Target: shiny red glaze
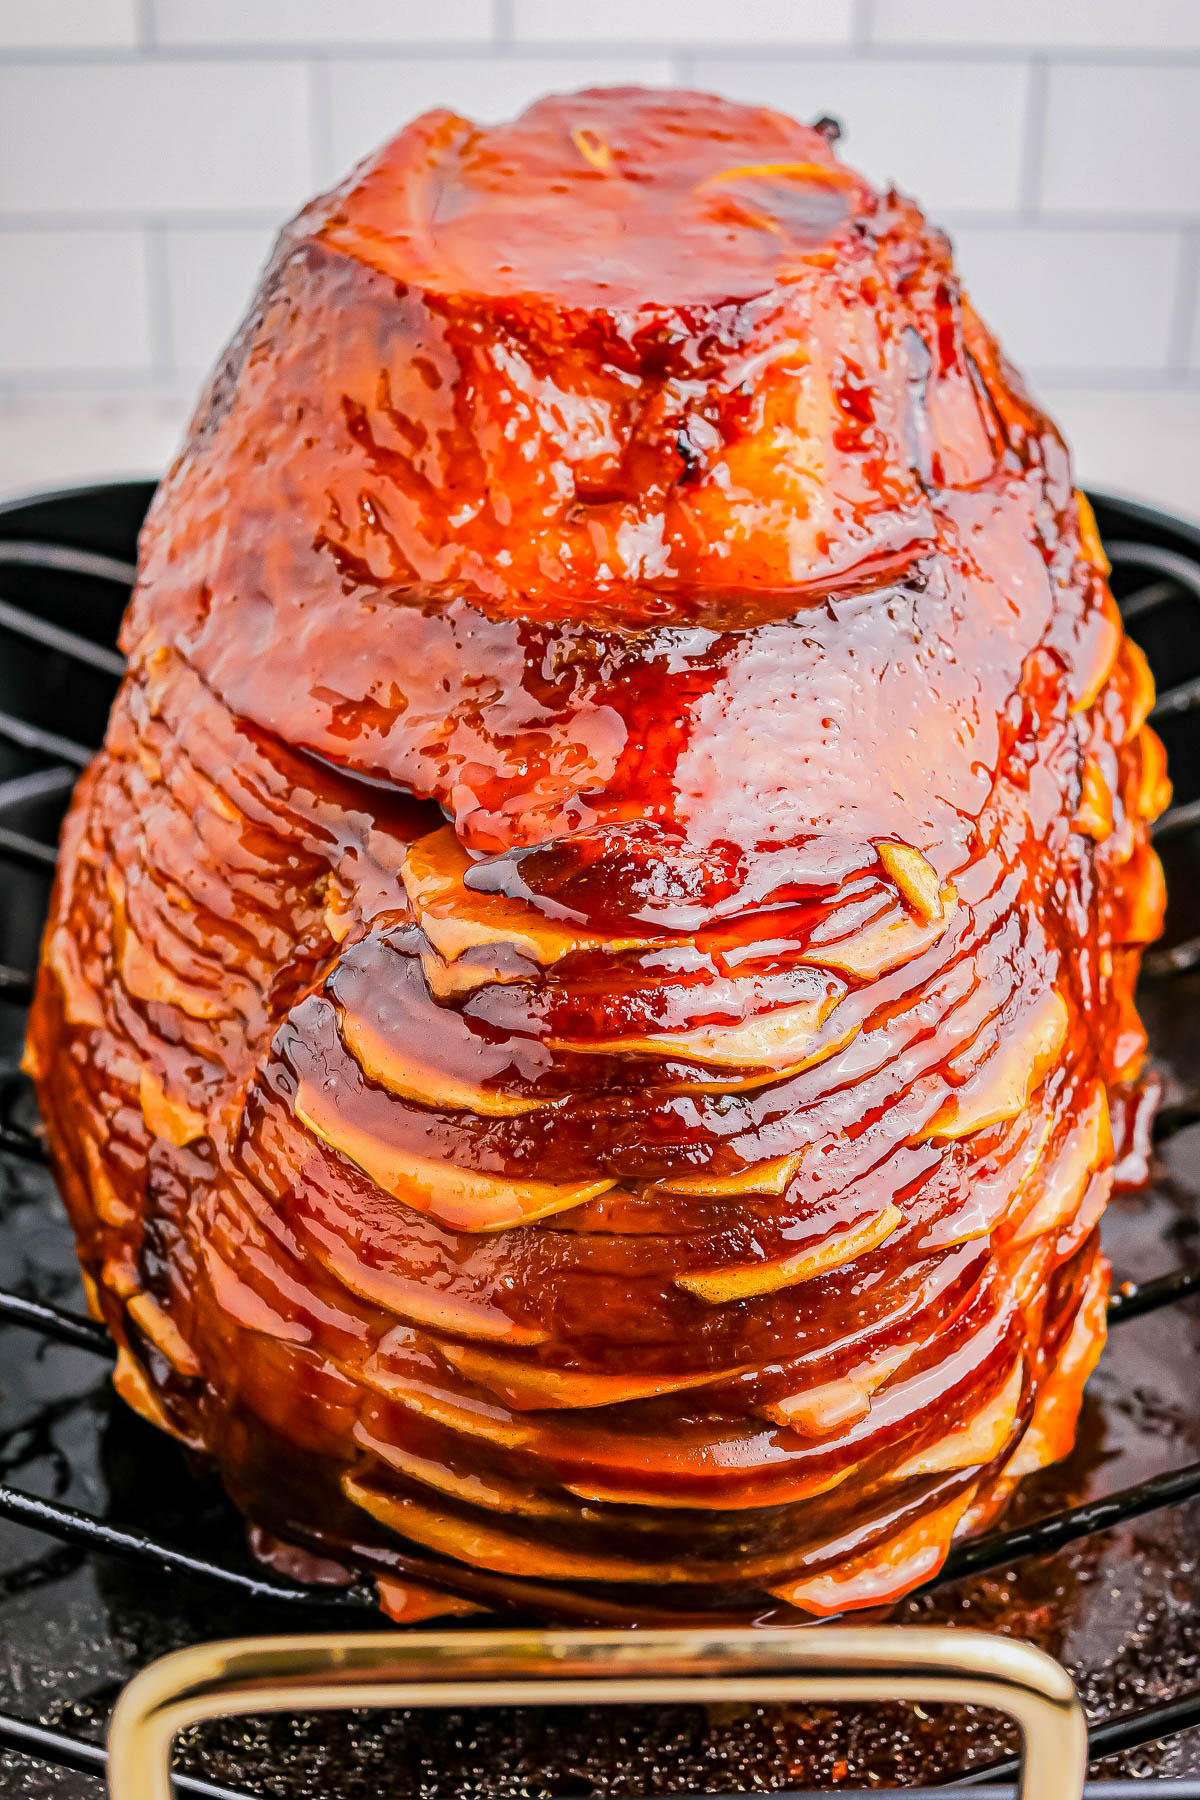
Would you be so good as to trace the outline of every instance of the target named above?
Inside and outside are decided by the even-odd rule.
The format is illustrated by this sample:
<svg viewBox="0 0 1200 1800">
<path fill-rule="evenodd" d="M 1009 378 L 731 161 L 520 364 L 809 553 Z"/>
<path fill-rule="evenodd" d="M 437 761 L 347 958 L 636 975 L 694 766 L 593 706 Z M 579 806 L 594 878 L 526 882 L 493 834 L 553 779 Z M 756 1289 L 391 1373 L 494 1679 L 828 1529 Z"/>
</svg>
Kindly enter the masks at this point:
<svg viewBox="0 0 1200 1800">
<path fill-rule="evenodd" d="M 824 133 L 703 95 L 612 90 L 546 100 L 504 128 L 429 113 L 289 225 L 150 514 L 123 641 L 131 662 L 106 742 L 69 815 L 30 1039 L 30 1059 L 95 1305 L 122 1346 L 117 1385 L 145 1414 L 212 1455 L 270 1555 L 374 1569 L 397 1617 L 476 1605 L 587 1619 L 818 1614 L 888 1600 L 936 1571 L 954 1535 L 994 1516 L 1020 1473 L 1063 1453 L 1102 1334 L 1107 1275 L 1095 1238 L 1114 1163 L 1106 1089 L 1129 1115 L 1145 1042 L 1131 999 L 1140 947 L 1158 931 L 1163 893 L 1146 825 L 1168 796 L 1141 655 L 1122 638 L 1094 528 L 1060 441 L 961 294 L 947 242 L 899 195 L 878 195 L 836 160 Z"/>
</svg>

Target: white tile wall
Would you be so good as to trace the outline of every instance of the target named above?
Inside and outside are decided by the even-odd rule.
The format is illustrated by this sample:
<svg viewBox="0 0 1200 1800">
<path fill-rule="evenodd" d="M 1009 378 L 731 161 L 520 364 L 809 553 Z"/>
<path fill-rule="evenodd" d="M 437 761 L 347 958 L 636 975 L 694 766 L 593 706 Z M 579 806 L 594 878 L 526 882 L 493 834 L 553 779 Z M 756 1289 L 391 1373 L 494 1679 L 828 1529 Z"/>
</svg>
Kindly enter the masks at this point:
<svg viewBox="0 0 1200 1800">
<path fill-rule="evenodd" d="M 137 230 L 88 230 L 0 229 L 0 373 L 70 374 L 84 372 L 147 371 L 154 355 L 145 236 Z"/>
<path fill-rule="evenodd" d="M 166 349 L 168 364 L 175 370 L 197 378 L 207 372 L 245 314 L 248 298 L 270 253 L 275 234 L 273 228 L 227 227 L 169 227 L 162 233 L 163 265 L 170 334 Z"/>
<path fill-rule="evenodd" d="M 182 214 L 220 211 L 234 216 L 255 210 L 288 211 L 301 202 L 312 181 L 308 84 L 304 67 L 295 62 L 204 60 L 24 64 L 15 58 L 0 67 L 0 214 L 107 215 L 154 211 Z"/>
<path fill-rule="evenodd" d="M 1200 48 L 1200 9 L 1193 0 L 985 0 L 876 0 L 871 12 L 870 41 L 878 45 L 902 45 L 1079 49 L 1089 48 L 1174 51 Z"/>
<path fill-rule="evenodd" d="M 939 214 L 951 211 L 1012 212 L 1019 204 L 1031 80 L 1028 68 L 1017 62 L 958 61 L 950 68 L 935 59 L 889 61 L 770 58 L 737 61 L 701 55 L 692 64 L 697 86 L 760 102 L 808 119 L 830 112 L 844 128 L 843 154 L 878 182 L 893 181 Z"/>
<path fill-rule="evenodd" d="M 1096 214 L 1139 216 L 1182 215 L 1195 219 L 1200 211 L 1200 75 L 1196 63 L 1136 66 L 1124 59 L 1112 66 L 1065 65 L 1050 69 L 1040 199 L 1044 207 Z"/>
<path fill-rule="evenodd" d="M 57 49 L 76 50 L 100 47 L 133 47 L 139 39 L 136 0 L 0 0 L 0 49 Z"/>
<path fill-rule="evenodd" d="M 1138 450 L 1139 466 L 1176 469 L 1190 416 L 1200 514 L 1200 0 L 7 0 L 0 0 L 0 415 L 28 420 L 39 394 L 65 419 L 72 394 L 90 393 L 81 444 L 111 443 L 123 458 L 137 431 L 116 403 L 123 391 L 146 421 L 148 458 L 238 320 L 277 227 L 302 201 L 419 111 L 442 103 L 486 120 L 508 115 L 542 92 L 613 81 L 692 85 L 844 123 L 844 153 L 878 180 L 896 180 L 953 230 L 966 280 L 1013 355 L 1056 394 L 1073 394 L 1083 430 L 1098 432 L 1104 394 L 1130 432 L 1130 407 L 1146 396 L 1145 420 L 1168 421 L 1172 460 Z"/>
<path fill-rule="evenodd" d="M 1187 271 L 1188 281 L 1188 291 L 1182 316 L 1183 352 L 1187 367 L 1196 374 L 1200 374 L 1200 241 L 1193 241 L 1185 246 L 1185 257 L 1191 264 Z"/>
<path fill-rule="evenodd" d="M 1171 354 L 1182 240 L 1178 232 L 1041 226 L 1030 227 L 960 228 L 951 233 L 971 296 L 984 318 L 1001 332 L 1006 351 L 1019 366 L 1060 374 L 1092 370 L 1149 373 L 1165 367 Z"/>
<path fill-rule="evenodd" d="M 569 0 L 513 0 L 512 20 L 515 41 L 532 43 L 584 41 L 710 45 L 850 45 L 854 15 L 851 0 L 727 0 L 605 0 L 599 4 L 572 5 Z"/>
<path fill-rule="evenodd" d="M 243 46 L 270 45 L 274 47 L 447 43 L 458 42 L 487 43 L 493 35 L 493 0 L 287 0 L 286 5 L 277 0 L 156 0 L 153 16 L 155 42 L 161 45 Z"/>
<path fill-rule="evenodd" d="M 483 122 L 510 117 L 542 94 L 607 83 L 665 85 L 673 78 L 668 57 L 612 57 L 577 52 L 574 56 L 528 58 L 408 58 L 334 59 L 328 64 L 329 147 L 321 178 L 332 182 L 355 161 L 394 134 L 398 124 L 430 108 L 444 105 Z"/>
</svg>

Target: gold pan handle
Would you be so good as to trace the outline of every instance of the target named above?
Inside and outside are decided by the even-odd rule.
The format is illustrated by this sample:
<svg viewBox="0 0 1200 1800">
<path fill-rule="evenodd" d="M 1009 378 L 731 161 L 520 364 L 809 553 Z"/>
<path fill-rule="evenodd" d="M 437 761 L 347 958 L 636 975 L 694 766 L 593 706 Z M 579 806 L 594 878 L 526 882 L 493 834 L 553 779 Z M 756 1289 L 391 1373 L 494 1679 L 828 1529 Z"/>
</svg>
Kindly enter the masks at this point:
<svg viewBox="0 0 1200 1800">
<path fill-rule="evenodd" d="M 1081 1800 L 1087 1764 L 1086 1723 L 1072 1682 L 1061 1666 L 1035 1647 L 1003 1637 L 952 1628 L 853 1627 L 849 1628 L 607 1631 L 514 1630 L 307 1635 L 251 1638 L 200 1645 L 161 1657 L 128 1683 L 114 1711 L 108 1739 L 111 1800 L 170 1800 L 170 1755 L 173 1738 L 183 1727 L 218 1716 L 313 1709 L 625 1704 L 893 1701 L 974 1704 L 1003 1710 L 1021 1727 L 1024 1756 L 1019 1800 Z"/>
</svg>

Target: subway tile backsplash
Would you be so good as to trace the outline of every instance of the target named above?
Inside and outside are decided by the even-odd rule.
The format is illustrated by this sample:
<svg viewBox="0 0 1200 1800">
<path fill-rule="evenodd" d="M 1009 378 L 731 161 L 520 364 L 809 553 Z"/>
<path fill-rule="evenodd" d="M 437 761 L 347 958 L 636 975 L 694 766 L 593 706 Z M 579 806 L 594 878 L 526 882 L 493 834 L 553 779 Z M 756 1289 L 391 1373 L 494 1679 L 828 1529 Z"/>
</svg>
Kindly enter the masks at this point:
<svg viewBox="0 0 1200 1800">
<path fill-rule="evenodd" d="M 307 197 L 423 108 L 444 103 L 486 120 L 505 116 L 542 91 L 601 82 L 685 83 L 844 123 L 847 158 L 916 195 L 955 238 L 966 283 L 1016 359 L 1046 385 L 1200 391 L 1200 4 L 1192 0 L 685 0 L 235 0 L 0 0 L 0 390 L 9 397 L 70 389 L 186 393 L 235 327 L 279 223 Z"/>
<path fill-rule="evenodd" d="M 140 39 L 137 0 L 0 0 L 0 53 L 10 50 L 136 48 Z"/>
<path fill-rule="evenodd" d="M 671 46 L 684 41 L 690 45 L 756 46 L 765 49 L 831 45 L 848 46 L 853 38 L 855 15 L 853 0 L 721 0 L 603 0 L 603 4 L 572 5 L 561 0 L 512 0 L 513 35 L 517 42 L 653 42 Z"/>
<path fill-rule="evenodd" d="M 578 50 L 572 54 L 541 53 L 520 58 L 471 55 L 457 58 L 408 55 L 331 59 L 323 73 L 328 85 L 328 162 L 321 179 L 336 180 L 357 160 L 395 133 L 399 125 L 431 107 L 448 106 L 487 123 L 514 115 L 542 94 L 585 86 L 616 83 L 661 86 L 672 82 L 671 58 L 646 54 L 624 57 Z"/>
<path fill-rule="evenodd" d="M 142 376 L 150 373 L 154 358 L 154 323 L 151 312 L 147 236 L 140 229 L 87 227 L 0 229 L 0 377 L 52 375 L 66 369 Z"/>
<path fill-rule="evenodd" d="M 310 83 L 303 63 L 258 57 L 246 60 L 145 58 L 97 59 L 83 63 L 55 60 L 28 65 L 14 56 L 0 65 L 0 224 L 12 217 L 118 219 L 218 214 L 230 216 L 295 209 L 312 183 Z"/>
<path fill-rule="evenodd" d="M 1143 65 L 1126 58 L 1114 63 L 1052 65 L 1048 74 L 1042 168 L 1038 188 L 1039 203 L 1047 210 L 1152 219 L 1175 216 L 1195 223 L 1200 202 L 1200 69 L 1195 59 Z"/>
<path fill-rule="evenodd" d="M 494 18 L 491 0 L 425 0 L 420 4 L 397 4 L 397 0 L 155 0 L 149 23 L 154 42 L 161 46 L 253 47 L 286 47 L 327 48 L 340 45 L 489 44 L 493 39 Z"/>
<path fill-rule="evenodd" d="M 966 226 L 953 232 L 959 260 L 972 300 L 986 320 L 1001 321 L 1004 349 L 1021 368 L 1047 367 L 1075 374 L 1112 367 L 1149 374 L 1169 366 L 1172 357 L 1176 299 L 1181 277 L 1182 234 L 1177 231 L 1097 226 L 1001 226 Z"/>
<path fill-rule="evenodd" d="M 924 57 L 897 59 L 791 59 L 781 55 L 732 60 L 703 54 L 692 59 L 696 85 L 779 108 L 803 119 L 831 113 L 843 126 L 842 153 L 878 183 L 893 183 L 914 196 L 939 220 L 950 213 L 1011 215 L 1018 211 L 1032 99 L 1030 70 L 1022 61 L 989 61 L 965 57 L 952 62 Z"/>
<path fill-rule="evenodd" d="M 231 337 L 246 310 L 247 301 L 268 258 L 276 233 L 274 227 L 233 225 L 200 226 L 172 225 L 164 229 L 161 240 L 165 286 L 166 332 L 162 349 L 165 368 L 179 371 L 196 380 L 210 369 L 217 351 Z"/>
<path fill-rule="evenodd" d="M 872 41 L 879 46 L 938 46 L 1000 49 L 1115 50 L 1200 50 L 1200 10 L 1192 0 L 991 0 L 977 5 L 974 0 L 877 0 L 873 10 Z"/>
</svg>

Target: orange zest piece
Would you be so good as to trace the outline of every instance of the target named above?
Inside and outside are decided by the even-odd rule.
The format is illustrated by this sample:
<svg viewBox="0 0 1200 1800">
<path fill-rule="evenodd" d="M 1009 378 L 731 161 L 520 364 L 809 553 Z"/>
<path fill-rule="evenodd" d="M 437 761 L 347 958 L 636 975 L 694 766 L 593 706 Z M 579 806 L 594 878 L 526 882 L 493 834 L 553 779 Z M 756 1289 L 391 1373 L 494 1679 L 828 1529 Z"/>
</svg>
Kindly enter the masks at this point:
<svg viewBox="0 0 1200 1800">
<path fill-rule="evenodd" d="M 815 1278 L 879 1247 L 904 1219 L 901 1210 L 891 1203 L 876 1214 L 842 1232 L 834 1234 L 814 1246 L 783 1259 L 677 1276 L 675 1284 L 711 1304 L 752 1298 Z"/>
<path fill-rule="evenodd" d="M 571 140 L 585 161 L 601 174 L 610 173 L 612 166 L 612 153 L 607 140 L 599 133 L 585 127 L 578 127 L 571 131 Z"/>
</svg>

